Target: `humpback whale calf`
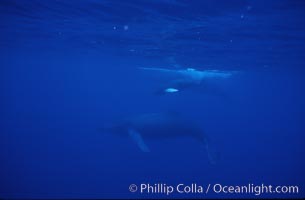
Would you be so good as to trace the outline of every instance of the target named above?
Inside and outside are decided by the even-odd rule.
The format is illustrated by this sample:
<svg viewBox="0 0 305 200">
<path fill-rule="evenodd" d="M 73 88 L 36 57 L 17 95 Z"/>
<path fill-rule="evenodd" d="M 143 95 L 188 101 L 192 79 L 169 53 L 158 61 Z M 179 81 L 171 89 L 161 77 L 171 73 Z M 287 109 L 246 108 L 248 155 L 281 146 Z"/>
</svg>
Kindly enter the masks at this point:
<svg viewBox="0 0 305 200">
<path fill-rule="evenodd" d="M 190 88 L 195 88 L 198 90 L 207 89 L 206 86 L 207 86 L 206 81 L 213 79 L 213 80 L 218 79 L 226 79 L 231 77 L 237 71 L 232 71 L 210 70 L 197 70 L 193 68 L 179 69 L 156 68 L 154 68 L 140 67 L 139 69 L 147 71 L 162 73 L 163 75 L 167 75 L 169 77 L 167 83 L 158 90 L 157 93 L 158 94 L 174 93 Z"/>
<path fill-rule="evenodd" d="M 207 152 L 208 156 L 209 162 L 213 164 L 215 163 L 215 157 L 210 150 L 209 144 L 208 140 L 206 136 L 198 125 L 191 121 L 183 118 L 177 114 L 169 113 L 149 113 L 135 116 L 122 121 L 122 122 L 109 127 L 103 129 L 103 131 L 123 136 L 128 136 L 138 146 L 141 151 L 146 152 L 150 152 L 150 148 L 146 145 L 145 140 L 150 138 L 161 139 L 166 138 L 185 137 L 189 137 L 194 139 L 200 142 Z"/>
</svg>

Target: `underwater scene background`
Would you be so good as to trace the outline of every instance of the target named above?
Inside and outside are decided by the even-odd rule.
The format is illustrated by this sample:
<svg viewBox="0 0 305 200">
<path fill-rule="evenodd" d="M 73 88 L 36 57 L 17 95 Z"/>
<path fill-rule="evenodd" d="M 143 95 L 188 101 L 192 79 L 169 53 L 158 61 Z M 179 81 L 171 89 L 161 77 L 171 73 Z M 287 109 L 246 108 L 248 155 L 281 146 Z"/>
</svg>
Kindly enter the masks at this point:
<svg viewBox="0 0 305 200">
<path fill-rule="evenodd" d="M 305 1 L 299 0 L 216 0 L 130 0 L 126 1 L 108 0 L 53 0 L 37 1 L 0 0 L 0 112 L 0 198 L 213 198 L 275 197 L 280 198 L 305 197 L 305 124 L 305 78 Z M 264 193 L 243 193 L 205 192 L 208 184 L 220 184 L 224 186 L 240 186 L 247 185 L 298 186 L 298 192 Z M 179 79 L 169 76 L 163 77 L 162 70 L 168 70 L 172 76 L 185 72 L 229 72 L 229 77 L 203 79 L 203 87 L 199 90 L 193 85 L 180 89 L 165 84 Z M 161 118 L 145 118 L 144 122 L 131 123 L 134 116 L 144 116 L 148 113 L 169 113 L 184 120 L 175 121 L 174 126 L 159 126 L 167 131 L 155 138 L 145 138 L 145 131 L 153 130 L 145 123 L 160 124 Z M 181 183 L 190 186 L 194 184 L 203 185 L 204 193 L 188 192 L 167 194 L 160 192 L 140 192 L 140 184 L 176 186 Z M 201 143 L 181 130 L 194 123 L 201 129 L 216 162 L 210 163 L 209 155 Z M 122 125 L 117 134 L 104 127 Z M 138 185 L 138 191 L 130 192 L 130 184 Z M 148 148 L 150 152 L 143 152 L 143 145 Z M 162 94 L 155 92 L 160 89 L 167 91 Z"/>
</svg>

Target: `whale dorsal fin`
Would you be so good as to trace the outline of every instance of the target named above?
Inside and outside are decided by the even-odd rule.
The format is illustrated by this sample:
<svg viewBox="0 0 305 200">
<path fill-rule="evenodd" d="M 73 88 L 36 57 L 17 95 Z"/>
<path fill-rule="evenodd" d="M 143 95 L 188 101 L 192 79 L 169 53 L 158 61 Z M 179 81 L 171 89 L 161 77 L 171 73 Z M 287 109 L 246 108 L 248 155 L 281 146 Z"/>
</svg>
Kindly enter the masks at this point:
<svg viewBox="0 0 305 200">
<path fill-rule="evenodd" d="M 150 152 L 150 150 L 142 138 L 141 134 L 135 130 L 131 128 L 129 130 L 128 128 L 128 133 L 130 137 L 137 145 L 143 152 Z"/>
</svg>

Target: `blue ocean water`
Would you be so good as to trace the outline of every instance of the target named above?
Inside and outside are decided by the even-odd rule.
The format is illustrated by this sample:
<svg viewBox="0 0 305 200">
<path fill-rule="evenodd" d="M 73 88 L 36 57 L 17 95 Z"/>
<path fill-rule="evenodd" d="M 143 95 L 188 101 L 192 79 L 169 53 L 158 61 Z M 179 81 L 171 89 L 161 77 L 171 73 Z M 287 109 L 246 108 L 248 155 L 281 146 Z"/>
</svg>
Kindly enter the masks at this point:
<svg viewBox="0 0 305 200">
<path fill-rule="evenodd" d="M 304 92 L 305 80 L 305 2 L 301 0 L 234 0 L 230 1 L 224 0 L 141 0 L 80 0 L 72 1 L 62 0 L 30 1 L 0 0 L 0 76 L 1 80 L 0 117 L 0 198 L 211 198 L 275 197 L 280 198 L 305 197 L 305 104 Z M 178 124 L 195 123 L 201 127 L 217 157 L 216 164 L 210 163 L 207 153 L 199 142 L 189 137 L 175 137 L 175 128 L 171 138 L 144 139 L 151 152 L 142 152 L 126 133 L 124 137 L 101 130 L 107 125 L 120 123 L 135 116 L 142 116 L 148 113 L 170 113 L 188 119 Z M 191 89 L 160 95 L 155 91 L 173 78 L 163 78 L 155 71 L 141 70 L 140 67 L 169 69 L 175 71 L 191 68 L 199 71 L 214 70 L 233 72 L 229 78 L 209 80 L 206 88 L 200 92 Z M 247 185 L 298 186 L 298 192 L 262 193 L 230 193 L 211 191 L 215 184 L 234 187 Z M 187 185 L 195 184 L 204 186 L 204 193 L 180 193 L 176 191 L 168 195 L 161 192 L 140 192 L 141 184 L 176 186 L 181 183 Z M 129 192 L 131 183 L 139 187 L 137 192 Z M 205 193 L 209 183 L 212 189 Z"/>
</svg>

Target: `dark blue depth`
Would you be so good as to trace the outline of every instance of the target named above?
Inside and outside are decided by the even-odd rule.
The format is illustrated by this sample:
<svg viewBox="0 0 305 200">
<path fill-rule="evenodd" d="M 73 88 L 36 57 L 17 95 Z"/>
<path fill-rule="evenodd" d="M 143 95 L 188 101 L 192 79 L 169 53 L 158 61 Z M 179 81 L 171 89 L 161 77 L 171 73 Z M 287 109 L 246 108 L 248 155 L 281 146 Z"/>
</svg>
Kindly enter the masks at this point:
<svg viewBox="0 0 305 200">
<path fill-rule="evenodd" d="M 257 198 L 267 197 L 280 198 L 305 197 L 305 94 L 305 1 L 299 0 L 197 0 L 120 0 L 86 0 L 81 1 L 55 0 L 0 0 L 0 198 L 210 198 Z M 175 185 L 182 183 L 188 185 L 195 183 L 203 185 L 206 189 L 208 184 L 239 185 L 295 185 L 299 187 L 299 194 L 247 194 L 203 193 L 143 194 L 129 192 L 129 185 L 141 183 Z M 188 119 L 179 121 L 179 130 L 168 129 L 174 137 L 143 138 L 151 152 L 142 152 L 126 133 L 113 134 L 104 128 L 110 125 L 117 125 L 132 117 L 142 115 L 146 113 L 168 113 Z M 212 79 L 201 92 L 190 89 L 164 94 L 156 93 L 169 79 L 161 77 L 158 73 L 140 70 L 140 67 L 178 70 L 184 69 L 233 71 L 237 73 L 226 79 Z M 197 124 L 206 136 L 217 162 L 211 165 L 206 151 L 200 142 L 190 137 L 176 137 L 175 133 L 191 123 Z"/>
</svg>

